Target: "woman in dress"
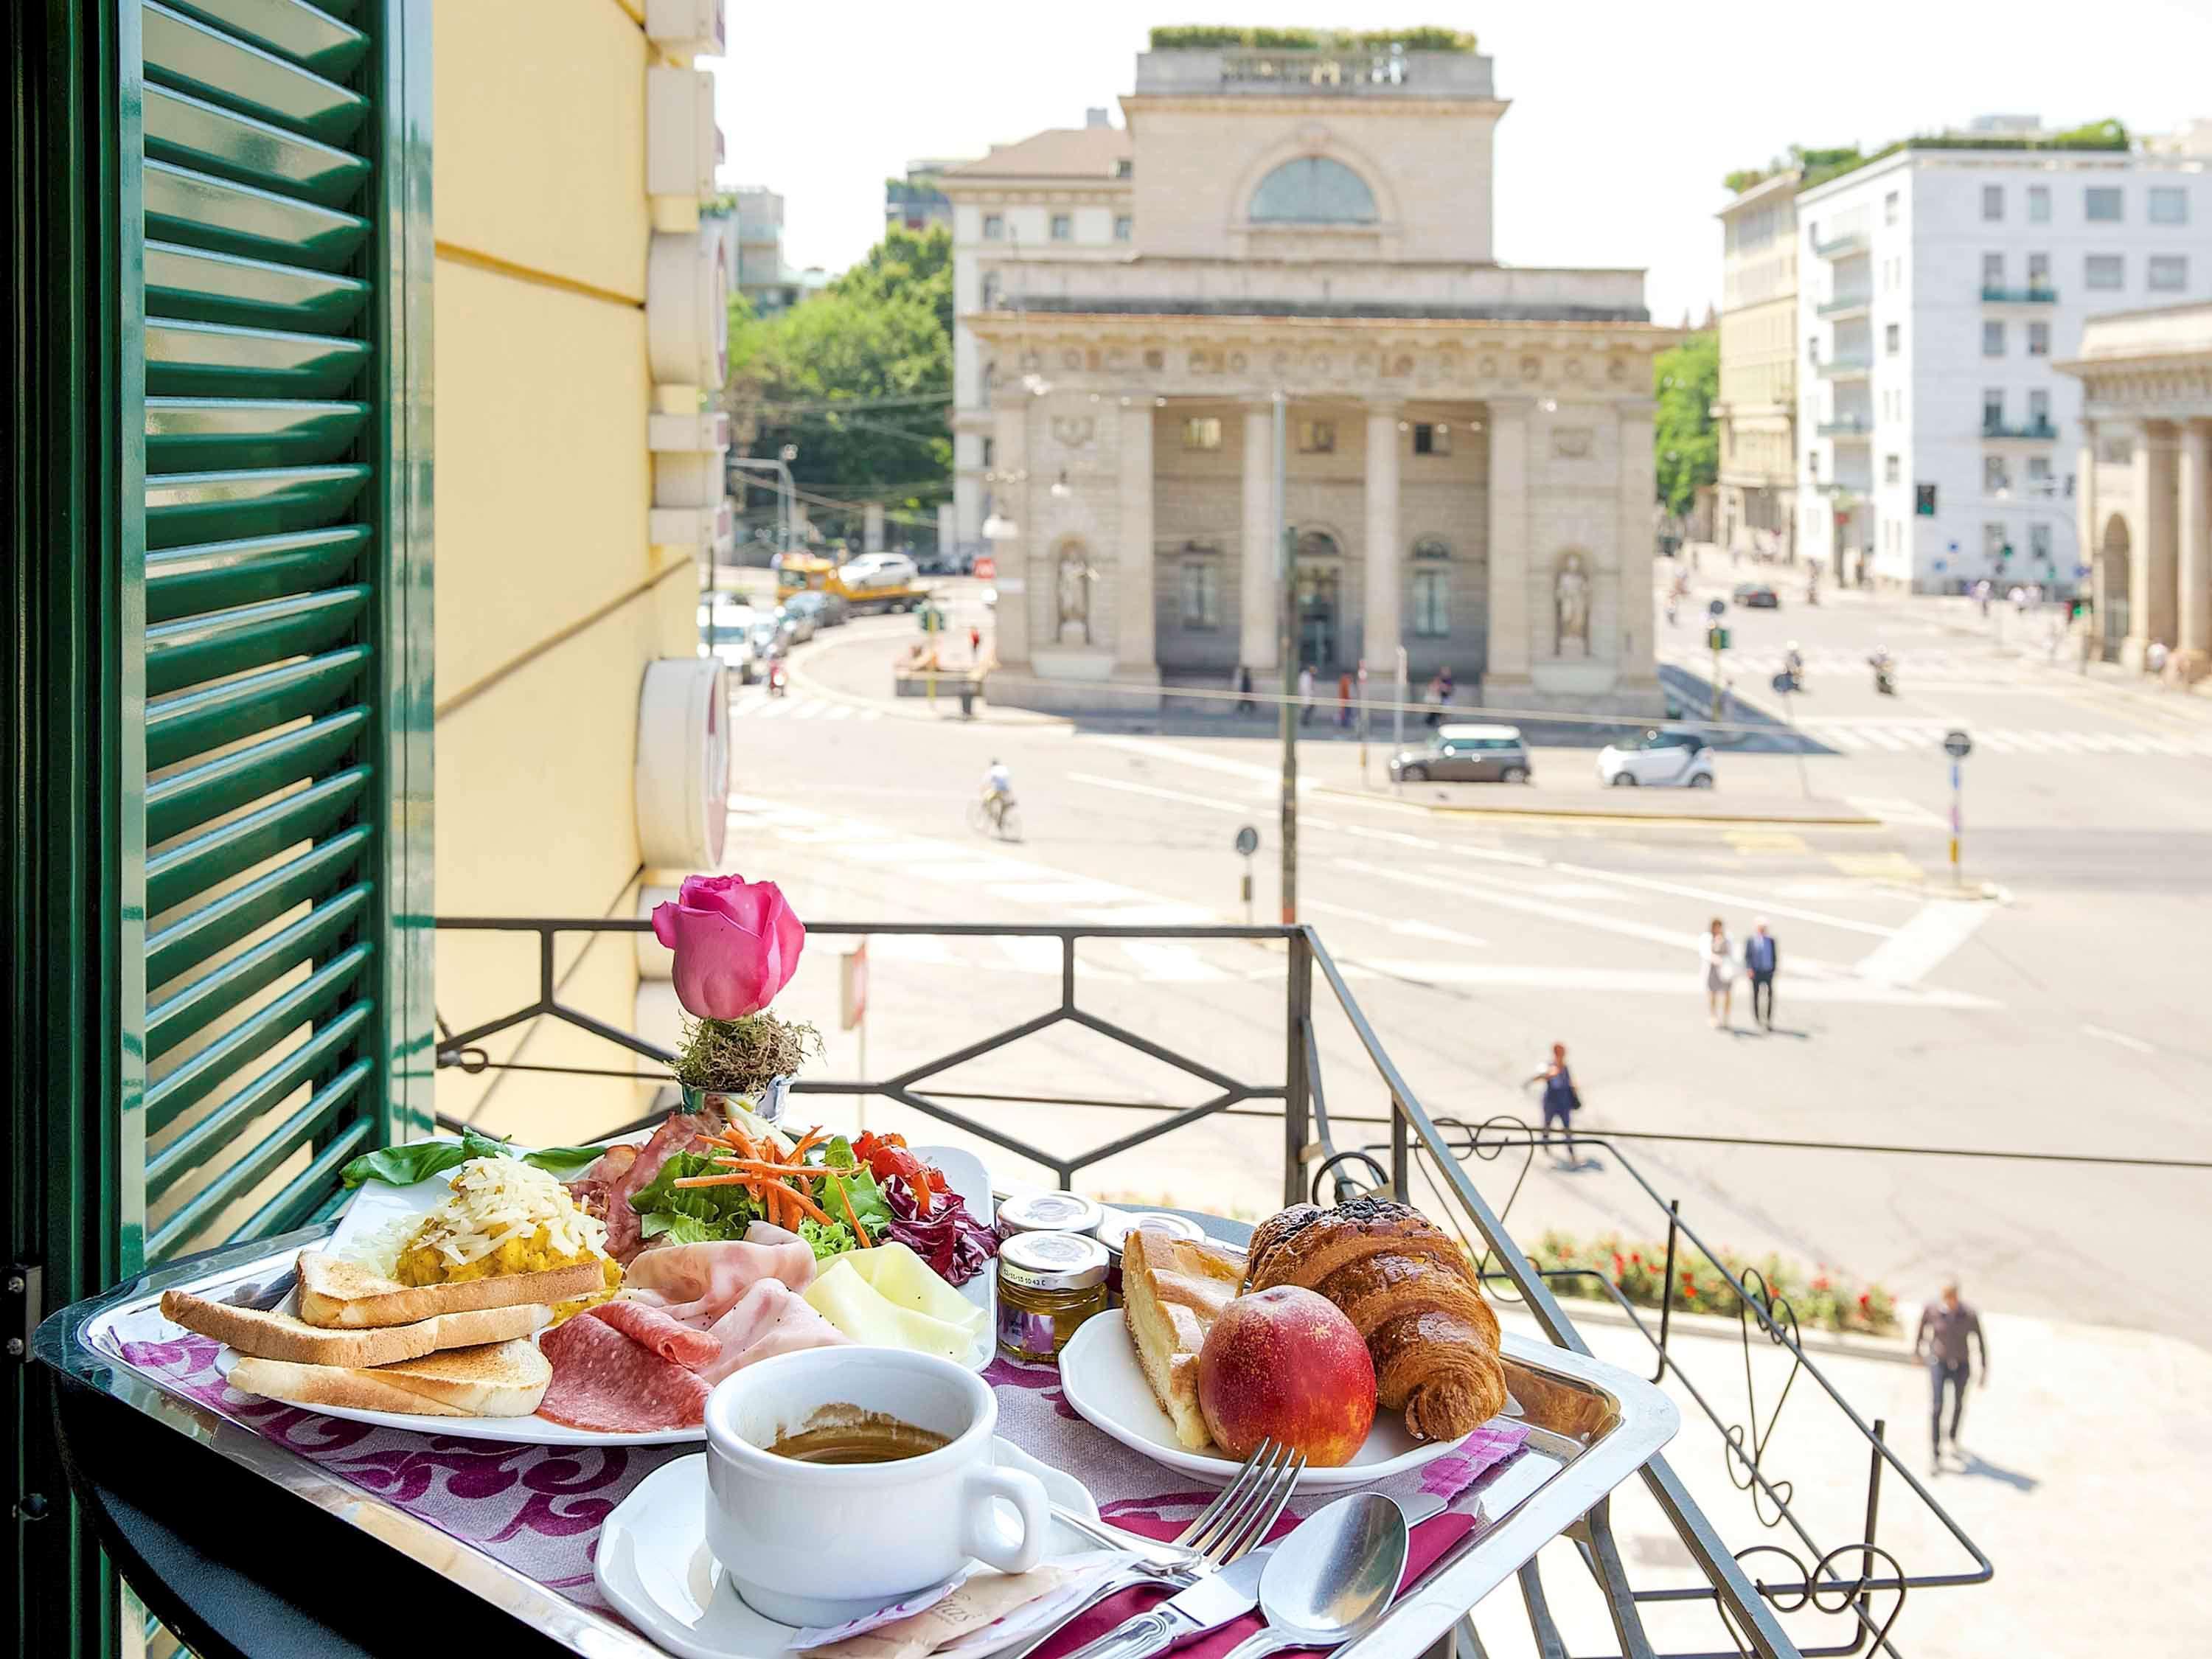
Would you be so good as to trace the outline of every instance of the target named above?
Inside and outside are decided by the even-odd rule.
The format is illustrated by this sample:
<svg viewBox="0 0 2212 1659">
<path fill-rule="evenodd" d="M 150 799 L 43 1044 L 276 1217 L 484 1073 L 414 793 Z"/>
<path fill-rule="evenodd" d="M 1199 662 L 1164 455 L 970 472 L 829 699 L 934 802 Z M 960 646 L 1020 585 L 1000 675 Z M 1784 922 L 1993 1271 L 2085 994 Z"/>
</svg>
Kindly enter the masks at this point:
<svg viewBox="0 0 2212 1659">
<path fill-rule="evenodd" d="M 1715 1029 L 1727 1028 L 1730 1022 L 1735 972 L 1735 949 L 1721 918 L 1714 917 L 1702 947 L 1705 985 L 1708 998 L 1711 1023 Z"/>
</svg>

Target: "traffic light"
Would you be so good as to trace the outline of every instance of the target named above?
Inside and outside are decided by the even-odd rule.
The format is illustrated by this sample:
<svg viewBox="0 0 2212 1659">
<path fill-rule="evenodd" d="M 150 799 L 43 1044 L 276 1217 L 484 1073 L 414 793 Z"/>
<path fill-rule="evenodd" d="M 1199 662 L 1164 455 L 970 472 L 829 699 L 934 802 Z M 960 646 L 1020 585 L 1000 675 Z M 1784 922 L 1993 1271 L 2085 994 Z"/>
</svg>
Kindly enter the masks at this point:
<svg viewBox="0 0 2212 1659">
<path fill-rule="evenodd" d="M 1933 483 L 1917 483 L 1916 487 L 1916 515 L 1934 517 L 1936 514 L 1937 486 Z"/>
<path fill-rule="evenodd" d="M 1706 642 L 1709 649 L 1717 653 L 1729 648 L 1729 631 L 1727 628 L 1716 625 L 1708 629 Z"/>
</svg>

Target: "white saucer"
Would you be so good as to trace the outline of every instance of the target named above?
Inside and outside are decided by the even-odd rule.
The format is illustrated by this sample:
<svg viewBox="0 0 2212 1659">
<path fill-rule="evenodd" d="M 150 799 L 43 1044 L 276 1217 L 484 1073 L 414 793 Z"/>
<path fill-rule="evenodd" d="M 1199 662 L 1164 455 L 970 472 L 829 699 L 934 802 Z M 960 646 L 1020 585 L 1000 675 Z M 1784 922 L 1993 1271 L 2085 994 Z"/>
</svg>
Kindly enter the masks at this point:
<svg viewBox="0 0 2212 1659">
<path fill-rule="evenodd" d="M 595 1582 L 611 1604 L 651 1640 L 682 1659 L 771 1659 L 787 1652 L 794 1629 L 757 1613 L 721 1582 L 724 1574 L 704 1542 L 705 1454 L 673 1460 L 644 1479 L 605 1521 L 595 1554 Z M 1040 1462 L 1001 1437 L 994 1441 L 996 1463 L 1037 1476 L 1053 1503 L 1095 1521 L 1099 1512 L 1089 1492 L 1070 1475 Z M 1095 1540 L 1056 1522 L 1044 1548 L 1047 1558 L 1097 1547 Z"/>
<path fill-rule="evenodd" d="M 1207 1485 L 1225 1486 L 1240 1471 L 1240 1462 L 1216 1450 L 1194 1452 L 1182 1445 L 1172 1422 L 1152 1395 L 1124 1321 L 1115 1316 L 1086 1320 L 1062 1352 L 1059 1370 L 1065 1399 L 1082 1417 L 1124 1445 Z M 1412 1437 L 1397 1412 L 1377 1410 L 1366 1440 L 1350 1463 L 1336 1468 L 1309 1468 L 1300 1480 L 1301 1492 L 1322 1492 L 1358 1487 L 1419 1468 L 1453 1449 L 1459 1442 L 1422 1442 Z"/>
</svg>

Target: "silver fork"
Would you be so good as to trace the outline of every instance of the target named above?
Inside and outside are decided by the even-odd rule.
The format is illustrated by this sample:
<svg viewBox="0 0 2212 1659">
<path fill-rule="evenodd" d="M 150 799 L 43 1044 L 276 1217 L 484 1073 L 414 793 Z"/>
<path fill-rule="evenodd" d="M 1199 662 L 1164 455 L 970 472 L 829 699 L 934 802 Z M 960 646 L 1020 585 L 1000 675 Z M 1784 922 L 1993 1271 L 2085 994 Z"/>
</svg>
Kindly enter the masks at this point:
<svg viewBox="0 0 2212 1659">
<path fill-rule="evenodd" d="M 1263 1542 L 1294 1492 L 1307 1464 L 1304 1455 L 1271 1440 L 1264 1440 L 1220 1495 L 1168 1546 L 1064 1515 L 1080 1531 L 1112 1548 L 1142 1550 L 1148 1559 L 1110 1573 L 1053 1628 L 994 1656 L 994 1659 L 1024 1659 L 1066 1623 L 1121 1589 L 1151 1583 L 1179 1589 L 1232 1563 Z"/>
</svg>

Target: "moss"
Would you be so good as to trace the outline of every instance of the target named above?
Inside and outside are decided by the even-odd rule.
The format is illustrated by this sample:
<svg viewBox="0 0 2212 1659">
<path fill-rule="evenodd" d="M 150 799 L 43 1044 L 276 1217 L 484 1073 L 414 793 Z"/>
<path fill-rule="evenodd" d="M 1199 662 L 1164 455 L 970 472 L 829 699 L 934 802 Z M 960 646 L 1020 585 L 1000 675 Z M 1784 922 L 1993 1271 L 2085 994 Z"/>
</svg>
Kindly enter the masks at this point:
<svg viewBox="0 0 2212 1659">
<path fill-rule="evenodd" d="M 822 1037 L 811 1024 L 784 1021 L 763 1012 L 737 1020 L 686 1020 L 672 1070 L 678 1081 L 689 1088 L 757 1097 L 775 1077 L 794 1073 L 807 1059 L 822 1053 Z"/>
</svg>

